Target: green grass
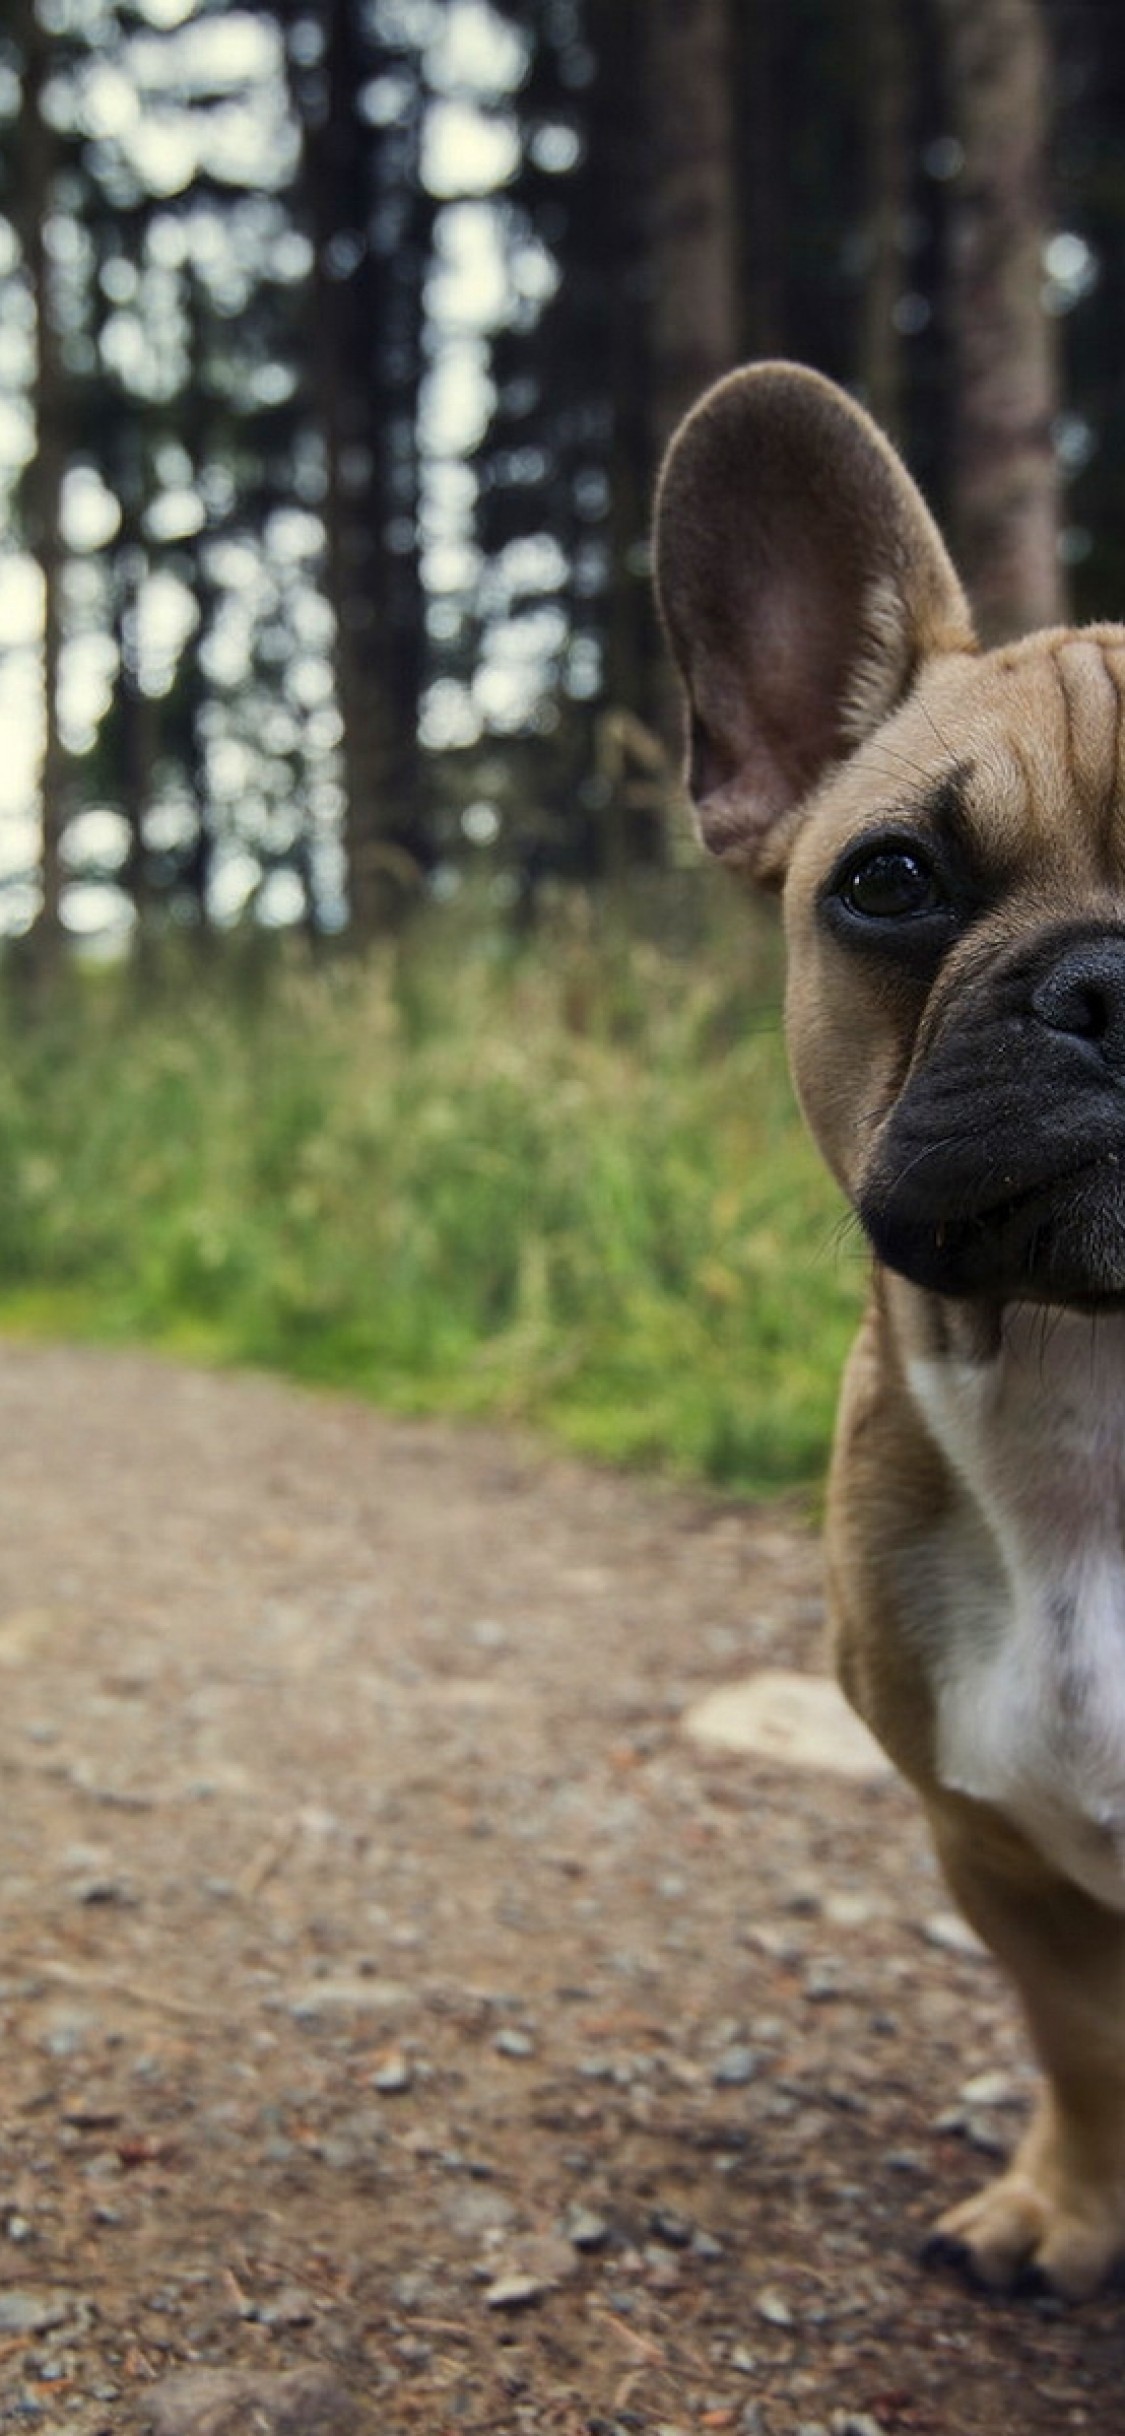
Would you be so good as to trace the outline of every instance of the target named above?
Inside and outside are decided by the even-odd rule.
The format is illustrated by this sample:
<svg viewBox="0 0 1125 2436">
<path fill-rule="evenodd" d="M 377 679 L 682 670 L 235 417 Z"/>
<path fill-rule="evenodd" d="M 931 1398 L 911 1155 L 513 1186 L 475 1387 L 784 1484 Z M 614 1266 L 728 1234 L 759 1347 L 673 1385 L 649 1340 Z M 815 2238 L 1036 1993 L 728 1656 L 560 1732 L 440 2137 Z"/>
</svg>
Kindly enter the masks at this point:
<svg viewBox="0 0 1125 2436">
<path fill-rule="evenodd" d="M 448 922 L 368 967 L 280 968 L 248 989 L 235 970 L 163 984 L 143 1005 L 120 976 L 88 979 L 48 1018 L 0 1018 L 0 1325 L 154 1344 L 354 1389 L 399 1412 L 446 1411 L 530 1421 L 589 1453 L 754 1490 L 809 1480 L 824 1458 L 838 1373 L 857 1307 L 863 1265 L 791 1107 L 776 1009 L 775 950 L 763 934 L 720 922 L 714 938 L 673 952 L 571 920 L 518 956 Z"/>
</svg>

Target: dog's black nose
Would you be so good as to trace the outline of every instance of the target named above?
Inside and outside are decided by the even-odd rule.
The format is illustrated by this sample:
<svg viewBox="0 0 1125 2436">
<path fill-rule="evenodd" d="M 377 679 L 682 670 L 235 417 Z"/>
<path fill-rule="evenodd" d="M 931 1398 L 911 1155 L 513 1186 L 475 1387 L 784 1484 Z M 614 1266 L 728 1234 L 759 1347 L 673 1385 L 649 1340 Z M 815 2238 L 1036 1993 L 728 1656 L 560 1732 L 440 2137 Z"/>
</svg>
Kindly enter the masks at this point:
<svg viewBox="0 0 1125 2436">
<path fill-rule="evenodd" d="M 1031 1011 L 1045 1027 L 1084 1042 L 1113 1070 L 1125 1073 L 1125 936 L 1114 935 L 1068 947 L 1032 992 Z"/>
</svg>

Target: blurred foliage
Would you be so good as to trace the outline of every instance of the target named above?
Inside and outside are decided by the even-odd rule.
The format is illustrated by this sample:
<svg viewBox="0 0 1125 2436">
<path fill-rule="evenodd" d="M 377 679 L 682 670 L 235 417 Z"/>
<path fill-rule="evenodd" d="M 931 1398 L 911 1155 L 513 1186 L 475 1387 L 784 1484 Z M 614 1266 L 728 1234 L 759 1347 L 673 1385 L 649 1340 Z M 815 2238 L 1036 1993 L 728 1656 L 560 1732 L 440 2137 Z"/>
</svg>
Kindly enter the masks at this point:
<svg viewBox="0 0 1125 2436">
<path fill-rule="evenodd" d="M 124 976 L 86 978 L 38 1025 L 5 1021 L 0 1064 L 0 1318 L 6 1326 L 64 1327 L 105 1340 L 134 1337 L 208 1357 L 280 1367 L 310 1381 L 350 1387 L 402 1412 L 438 1409 L 546 1424 L 579 1449 L 753 1490 L 808 1479 L 819 1463 L 865 1264 L 793 1114 L 776 1013 L 776 940 L 688 891 L 675 948 L 631 935 L 612 909 L 564 908 L 535 954 L 505 948 L 466 914 L 436 916 L 406 954 L 389 948 L 365 968 L 319 968 L 295 948 L 230 962 L 202 977 L 173 961 L 160 975 L 141 1026 Z"/>
</svg>

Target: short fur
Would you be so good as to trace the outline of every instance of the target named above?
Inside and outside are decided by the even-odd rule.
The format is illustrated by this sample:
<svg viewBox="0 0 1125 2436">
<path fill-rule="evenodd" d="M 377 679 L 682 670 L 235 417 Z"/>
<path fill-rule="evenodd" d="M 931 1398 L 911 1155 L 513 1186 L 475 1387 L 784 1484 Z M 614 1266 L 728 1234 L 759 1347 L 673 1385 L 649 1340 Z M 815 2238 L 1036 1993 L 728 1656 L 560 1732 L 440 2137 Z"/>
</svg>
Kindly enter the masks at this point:
<svg viewBox="0 0 1125 2436">
<path fill-rule="evenodd" d="M 660 601 L 691 706 L 690 784 L 705 845 L 783 896 L 789 955 L 787 1032 L 798 1095 L 818 1145 L 861 1219 L 875 1253 L 870 1300 L 844 1385 L 830 1485 L 826 1567 L 837 1665 L 848 1696 L 921 1795 L 952 1892 L 1016 1982 L 1045 2077 L 1042 2101 L 1010 2168 L 938 2228 L 990 2286 L 1010 2286 L 1029 2268 L 1068 2297 L 1091 2291 L 1125 2250 L 1125 628 L 1057 629 L 983 655 L 954 569 L 918 492 L 870 418 L 821 377 L 787 364 L 738 372 L 707 395 L 674 440 L 661 483 L 657 534 Z"/>
</svg>

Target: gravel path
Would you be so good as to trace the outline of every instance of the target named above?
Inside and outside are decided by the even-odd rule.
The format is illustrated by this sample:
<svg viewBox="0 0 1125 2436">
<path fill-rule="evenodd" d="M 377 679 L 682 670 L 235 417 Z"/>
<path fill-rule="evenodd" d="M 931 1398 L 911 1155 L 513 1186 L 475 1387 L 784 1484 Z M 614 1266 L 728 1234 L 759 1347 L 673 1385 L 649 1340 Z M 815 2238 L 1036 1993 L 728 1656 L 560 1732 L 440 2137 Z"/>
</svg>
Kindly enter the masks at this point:
<svg viewBox="0 0 1125 2436">
<path fill-rule="evenodd" d="M 150 2436 L 363 2436 L 731 2430 L 750 2436 L 1038 2436 L 1118 2425 L 1125 2341 L 1119 2300 L 1068 2315 L 1050 2303 L 990 2304 L 916 2262 L 925 2227 L 1010 2140 L 1027 2087 L 1019 2040 L 989 1966 L 954 1929 L 908 1802 L 894 1784 L 700 1748 L 682 1726 L 691 1703 L 754 1670 L 820 1667 L 816 1549 L 792 1511 L 743 1509 L 600 1473 L 501 1434 L 392 1423 L 349 1403 L 134 1357 L 19 1346 L 0 1350 L 0 1733 L 7 1789 L 0 1997 L 0 2426 Z"/>
</svg>

